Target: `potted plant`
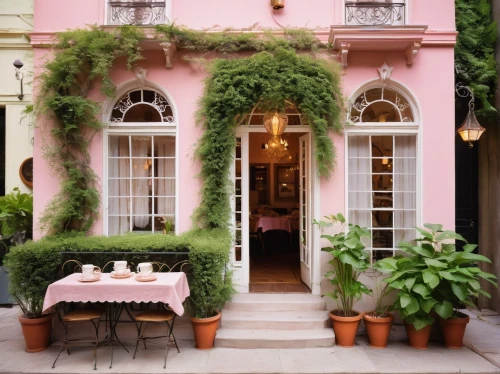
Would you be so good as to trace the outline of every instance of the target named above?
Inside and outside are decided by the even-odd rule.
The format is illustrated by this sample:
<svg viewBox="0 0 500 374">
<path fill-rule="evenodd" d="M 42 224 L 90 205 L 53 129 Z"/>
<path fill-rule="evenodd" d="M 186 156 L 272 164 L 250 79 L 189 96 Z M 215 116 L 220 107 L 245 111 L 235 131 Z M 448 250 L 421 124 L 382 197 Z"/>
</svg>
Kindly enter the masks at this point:
<svg viewBox="0 0 500 374">
<path fill-rule="evenodd" d="M 8 286 L 9 282 L 7 270 L 3 264 L 3 260 L 8 251 L 11 246 L 22 244 L 27 240 L 32 238 L 33 201 L 32 195 L 27 193 L 23 193 L 16 187 L 12 192 L 4 196 L 0 197 L 0 287 L 0 304 L 12 304 L 12 298 L 8 291 Z"/>
<path fill-rule="evenodd" d="M 57 266 L 60 260 L 59 252 L 51 250 L 51 248 L 41 248 L 41 249 L 20 245 L 12 247 L 6 257 L 6 266 L 9 272 L 10 283 L 9 290 L 12 295 L 19 305 L 23 314 L 18 318 L 21 324 L 23 333 L 25 340 L 27 352 L 37 352 L 45 349 L 49 346 L 52 326 L 52 314 L 43 315 L 42 312 L 45 293 L 49 285 L 57 280 Z M 33 261 L 33 257 L 39 258 L 41 261 Z M 35 256 L 32 251 L 36 251 Z"/>
<path fill-rule="evenodd" d="M 225 302 L 230 300 L 233 293 L 231 274 L 226 268 L 227 258 L 225 253 L 220 253 L 220 257 L 211 252 L 209 257 L 205 251 L 196 251 L 190 250 L 190 261 L 192 268 L 192 276 L 189 283 L 190 287 L 190 300 L 189 304 L 191 315 L 191 320 L 195 336 L 196 348 L 203 350 L 213 348 L 216 333 L 221 315 L 221 310 Z"/>
<path fill-rule="evenodd" d="M 335 291 L 324 294 L 337 301 L 337 309 L 330 312 L 330 317 L 333 321 L 333 326 L 337 345 L 345 347 L 353 347 L 356 334 L 362 315 L 353 309 L 355 303 L 365 294 L 371 294 L 371 290 L 358 280 L 359 275 L 369 267 L 369 253 L 365 251 L 365 247 L 361 240 L 362 237 L 371 235 L 368 230 L 356 225 L 349 224 L 347 232 L 343 232 L 343 226 L 340 232 L 334 235 L 320 235 L 330 242 L 331 246 L 322 248 L 322 250 L 330 253 L 334 258 L 328 262 L 332 265 L 333 270 L 326 273 L 325 277 L 330 279 L 330 283 L 335 287 Z M 345 225 L 345 218 L 340 214 L 327 216 L 327 221 L 314 221 L 322 228 L 330 226 L 337 222 Z"/>
<path fill-rule="evenodd" d="M 363 313 L 363 318 L 367 333 L 370 346 L 376 348 L 384 348 L 388 345 L 388 340 L 394 317 L 391 313 L 389 313 L 390 306 L 391 305 L 384 303 L 384 299 L 391 291 L 387 283 L 377 282 L 376 287 L 376 292 L 377 298 L 375 310 Z M 372 266 L 376 269 L 376 263 Z"/>
<path fill-rule="evenodd" d="M 497 287 L 496 278 L 493 274 L 481 271 L 476 262 L 492 262 L 486 257 L 472 252 L 478 247 L 474 244 L 468 244 L 462 236 L 452 231 L 442 231 L 442 225 L 425 225 L 428 230 L 419 230 L 422 235 L 421 244 L 429 251 L 424 253 L 440 281 L 432 292 L 432 297 L 437 301 L 433 308 L 437 315 L 440 323 L 445 345 L 450 348 L 461 348 L 466 327 L 469 321 L 469 316 L 458 311 L 466 305 L 476 307 L 474 301 L 480 295 L 491 297 L 488 293 L 481 289 L 481 280 L 485 280 Z M 463 247 L 463 251 L 456 251 L 456 245 L 449 240 L 458 240 L 466 243 Z"/>
</svg>

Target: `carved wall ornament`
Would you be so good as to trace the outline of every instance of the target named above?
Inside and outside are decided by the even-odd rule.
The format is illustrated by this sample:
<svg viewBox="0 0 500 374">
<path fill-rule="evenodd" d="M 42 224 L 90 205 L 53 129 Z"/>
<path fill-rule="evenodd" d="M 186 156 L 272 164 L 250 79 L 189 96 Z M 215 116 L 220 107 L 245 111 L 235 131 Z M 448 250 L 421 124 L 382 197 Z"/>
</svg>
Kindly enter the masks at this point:
<svg viewBox="0 0 500 374">
<path fill-rule="evenodd" d="M 389 81 L 391 77 L 393 69 L 393 67 L 389 67 L 384 61 L 384 63 L 381 67 L 377 69 L 381 83 L 387 83 L 387 81 Z"/>
<path fill-rule="evenodd" d="M 146 83 L 146 80 L 147 74 L 149 70 L 144 68 L 140 66 L 136 66 L 138 67 L 135 67 L 134 71 L 138 84 L 139 87 L 144 87 Z"/>
</svg>

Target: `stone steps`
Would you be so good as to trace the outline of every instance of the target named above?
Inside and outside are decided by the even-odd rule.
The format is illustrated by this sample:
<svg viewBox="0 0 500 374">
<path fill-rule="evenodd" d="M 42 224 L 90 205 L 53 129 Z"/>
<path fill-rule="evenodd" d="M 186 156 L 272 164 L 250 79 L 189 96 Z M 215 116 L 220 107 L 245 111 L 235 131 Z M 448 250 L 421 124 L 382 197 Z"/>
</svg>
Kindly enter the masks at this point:
<svg viewBox="0 0 500 374">
<path fill-rule="evenodd" d="M 330 326 L 330 319 L 327 311 L 323 310 L 313 311 L 294 311 L 272 312 L 262 312 L 242 311 L 224 310 L 221 320 L 221 324 L 222 328 L 231 329 L 264 329 L 287 330 L 300 330 L 321 329 Z"/>
<path fill-rule="evenodd" d="M 330 347 L 334 345 L 335 338 L 326 307 L 326 303 L 320 297 L 307 294 L 271 294 L 255 293 L 253 294 L 238 294 L 233 297 L 232 301 L 226 304 L 222 312 L 221 327 L 217 332 L 215 343 L 216 347 L 245 349 L 268 348 L 274 349 L 293 348 L 309 348 Z"/>
<path fill-rule="evenodd" d="M 246 329 L 234 329 L 222 328 L 217 331 L 215 342 L 215 347 L 226 348 L 253 349 L 262 348 L 277 349 L 308 348 L 331 347 L 334 345 L 335 341 L 334 333 L 332 328 L 327 328 L 307 330 L 299 330 L 255 329 L 250 330 Z"/>
</svg>

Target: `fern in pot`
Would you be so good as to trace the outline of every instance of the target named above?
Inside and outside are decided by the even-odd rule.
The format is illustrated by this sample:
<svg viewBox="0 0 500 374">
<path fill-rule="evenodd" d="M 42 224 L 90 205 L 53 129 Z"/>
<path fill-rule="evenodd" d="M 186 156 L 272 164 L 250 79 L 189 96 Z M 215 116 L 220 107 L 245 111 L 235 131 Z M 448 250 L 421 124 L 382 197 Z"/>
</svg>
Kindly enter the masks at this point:
<svg viewBox="0 0 500 374">
<path fill-rule="evenodd" d="M 329 296 L 337 302 L 337 309 L 330 312 L 337 345 L 350 347 L 354 345 L 356 334 L 362 315 L 353 309 L 356 302 L 365 294 L 369 295 L 373 292 L 358 280 L 359 275 L 370 266 L 369 255 L 361 239 L 370 235 L 368 230 L 357 225 L 348 224 L 348 230 L 344 232 L 345 220 L 343 214 L 326 216 L 324 221 L 315 221 L 322 229 L 337 223 L 343 224 L 340 232 L 334 235 L 324 234 L 320 237 L 327 239 L 331 246 L 323 247 L 322 250 L 331 254 L 333 258 L 329 262 L 333 269 L 324 275 L 336 289 L 332 292 L 328 292 L 323 296 Z"/>
</svg>

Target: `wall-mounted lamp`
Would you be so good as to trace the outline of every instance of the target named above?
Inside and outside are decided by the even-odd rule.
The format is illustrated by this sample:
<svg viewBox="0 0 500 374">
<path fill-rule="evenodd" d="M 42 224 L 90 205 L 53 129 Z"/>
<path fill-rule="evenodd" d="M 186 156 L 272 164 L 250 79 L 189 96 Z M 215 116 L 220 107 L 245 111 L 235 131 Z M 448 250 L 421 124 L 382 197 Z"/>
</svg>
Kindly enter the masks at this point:
<svg viewBox="0 0 500 374">
<path fill-rule="evenodd" d="M 464 98 L 470 95 L 471 99 L 468 105 L 469 109 L 468 113 L 461 127 L 456 131 L 459 133 L 463 140 L 469 143 L 469 147 L 472 148 L 473 146 L 472 142 L 479 140 L 481 134 L 487 130 L 481 126 L 477 120 L 474 111 L 474 102 L 475 98 L 473 93 L 469 87 L 463 86 L 460 82 L 456 84 L 456 92 L 458 96 Z"/>
<path fill-rule="evenodd" d="M 16 72 L 15 75 L 18 80 L 20 80 L 20 88 L 21 92 L 18 96 L 19 101 L 20 100 L 23 100 L 24 95 L 23 92 L 23 72 L 20 70 L 24 65 L 20 59 L 16 59 L 13 64 L 15 68 Z"/>
<path fill-rule="evenodd" d="M 271 4 L 273 8 L 273 9 L 278 10 L 284 8 L 285 4 L 285 0 L 271 0 Z"/>
</svg>

